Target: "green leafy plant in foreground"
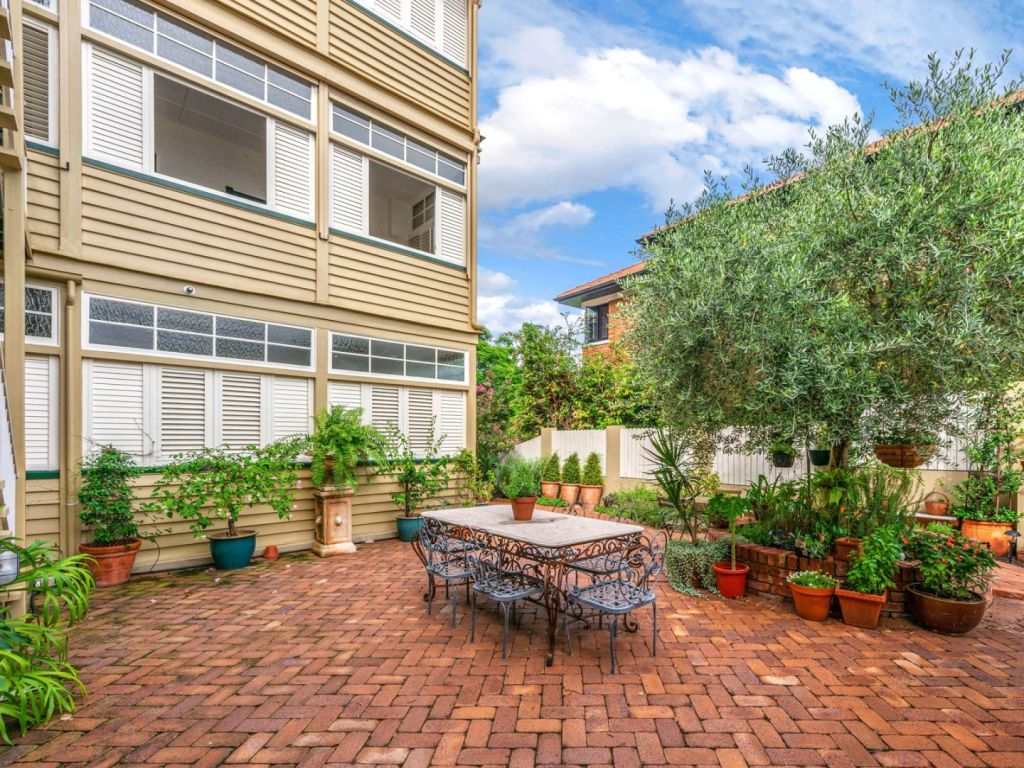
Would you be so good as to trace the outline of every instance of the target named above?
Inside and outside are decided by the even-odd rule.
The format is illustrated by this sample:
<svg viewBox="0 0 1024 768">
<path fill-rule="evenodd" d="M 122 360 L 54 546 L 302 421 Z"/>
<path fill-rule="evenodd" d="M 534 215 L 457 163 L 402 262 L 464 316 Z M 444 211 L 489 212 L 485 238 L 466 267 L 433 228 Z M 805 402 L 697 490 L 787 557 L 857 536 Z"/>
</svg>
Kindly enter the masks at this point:
<svg viewBox="0 0 1024 768">
<path fill-rule="evenodd" d="M 375 474 L 392 478 L 401 489 L 391 494 L 392 501 L 404 517 L 414 517 L 431 502 L 438 501 L 440 494 L 448 488 L 450 459 L 441 455 L 444 436 L 435 437 L 433 425 L 422 450 L 415 449 L 406 435 L 392 424 L 381 436 L 380 444 L 376 451 L 379 463 Z"/>
<path fill-rule="evenodd" d="M 508 461 L 508 472 L 504 490 L 508 499 L 537 497 L 540 490 L 541 462 L 539 459 L 527 459 L 517 456 L 512 456 Z"/>
<path fill-rule="evenodd" d="M 111 446 L 103 446 L 94 454 L 82 460 L 80 471 L 82 478 L 81 486 L 78 492 L 79 516 L 84 529 L 88 531 L 93 546 L 109 546 L 129 544 L 141 538 L 138 519 L 134 507 L 135 498 L 133 481 L 142 473 L 130 455 Z"/>
<path fill-rule="evenodd" d="M 729 533 L 728 537 L 731 568 L 735 571 L 736 567 L 737 521 L 749 511 L 750 506 L 747 498 L 735 495 L 715 493 L 707 504 L 706 513 L 710 519 L 723 519 L 727 524 Z"/>
<path fill-rule="evenodd" d="M 327 481 L 339 488 L 347 487 L 356 490 L 358 485 L 356 470 L 359 464 L 370 459 L 379 438 L 378 430 L 362 422 L 363 410 L 358 408 L 350 409 L 337 405 L 320 409 L 314 418 L 314 431 L 310 440 L 311 478 L 314 486 L 324 486 Z"/>
<path fill-rule="evenodd" d="M 921 586 L 924 591 L 941 598 L 956 600 L 974 600 L 987 591 L 996 563 L 995 557 L 991 550 L 965 537 L 958 531 L 946 525 L 932 524 L 925 530 L 915 529 L 904 539 L 909 556 L 920 561 L 918 568 L 921 578 Z"/>
<path fill-rule="evenodd" d="M 724 540 L 681 541 L 673 540 L 666 546 L 664 562 L 668 581 L 676 591 L 694 597 L 704 597 L 696 585 L 699 584 L 702 588 L 713 594 L 718 594 L 715 575 L 711 566 L 725 559 L 727 552 L 727 546 Z"/>
<path fill-rule="evenodd" d="M 859 552 L 854 554 L 852 564 L 846 575 L 845 584 L 849 589 L 864 594 L 881 595 L 888 589 L 896 586 L 893 580 L 896 564 L 902 553 L 899 529 L 889 527 L 883 527 L 877 529 L 864 538 Z"/>
</svg>

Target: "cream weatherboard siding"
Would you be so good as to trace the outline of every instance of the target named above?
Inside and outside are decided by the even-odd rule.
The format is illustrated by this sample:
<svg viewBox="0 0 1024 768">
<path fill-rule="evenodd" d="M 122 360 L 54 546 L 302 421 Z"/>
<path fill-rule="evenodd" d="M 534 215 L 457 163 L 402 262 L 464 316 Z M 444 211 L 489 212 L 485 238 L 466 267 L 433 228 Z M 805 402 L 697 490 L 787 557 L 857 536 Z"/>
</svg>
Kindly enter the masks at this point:
<svg viewBox="0 0 1024 768">
<path fill-rule="evenodd" d="M 28 224 L 30 228 L 34 247 L 49 250 L 59 249 L 60 225 L 60 174 L 58 157 L 40 151 L 30 150 L 28 154 L 29 160 L 28 189 Z"/>
<path fill-rule="evenodd" d="M 238 12 L 254 20 L 263 26 L 305 45 L 315 45 L 317 21 L 317 0 L 232 0 L 231 6 Z"/>
</svg>

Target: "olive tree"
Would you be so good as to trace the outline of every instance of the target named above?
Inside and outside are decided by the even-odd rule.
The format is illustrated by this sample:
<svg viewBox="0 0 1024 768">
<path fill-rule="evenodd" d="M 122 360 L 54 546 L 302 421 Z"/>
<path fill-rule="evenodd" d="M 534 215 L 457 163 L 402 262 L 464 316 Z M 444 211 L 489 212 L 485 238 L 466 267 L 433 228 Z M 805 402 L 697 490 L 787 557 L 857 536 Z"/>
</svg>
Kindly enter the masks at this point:
<svg viewBox="0 0 1024 768">
<path fill-rule="evenodd" d="M 889 91 L 900 125 L 872 143 L 871 119 L 851 118 L 811 138 L 804 153 L 789 150 L 767 162 L 778 181 L 766 186 L 749 170 L 739 199 L 725 181 L 708 177 L 705 191 L 695 202 L 670 213 L 668 225 L 646 243 L 648 269 L 632 283 L 630 348 L 667 426 L 715 436 L 732 427 L 730 439 L 764 447 L 776 440 L 803 440 L 823 430 L 844 459 L 847 446 L 859 439 L 893 442 L 933 441 L 938 430 L 954 431 L 970 401 L 999 391 L 1024 378 L 1024 123 L 1013 95 L 1020 83 L 1003 78 L 1007 57 L 996 65 L 975 66 L 970 55 L 956 57 L 947 68 L 932 56 L 927 78 Z"/>
</svg>

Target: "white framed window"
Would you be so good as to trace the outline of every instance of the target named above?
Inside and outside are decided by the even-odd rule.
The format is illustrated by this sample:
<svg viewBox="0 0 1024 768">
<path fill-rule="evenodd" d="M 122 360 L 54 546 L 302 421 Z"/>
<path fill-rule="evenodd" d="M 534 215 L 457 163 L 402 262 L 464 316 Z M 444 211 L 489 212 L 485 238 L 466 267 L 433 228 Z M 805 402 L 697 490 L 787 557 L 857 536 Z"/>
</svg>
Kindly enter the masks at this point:
<svg viewBox="0 0 1024 768">
<path fill-rule="evenodd" d="M 454 455 L 466 447 L 466 391 L 448 390 L 330 380 L 328 384 L 328 401 L 330 405 L 339 405 L 349 408 L 363 408 L 363 422 L 382 430 L 394 426 L 407 436 L 415 453 L 422 456 L 429 444 L 431 434 L 441 440 L 442 455 Z"/>
<path fill-rule="evenodd" d="M 58 0 L 28 0 L 28 2 L 56 13 L 58 10 Z"/>
<path fill-rule="evenodd" d="M 23 73 L 24 131 L 29 138 L 52 146 L 57 144 L 58 121 L 57 108 L 58 102 L 57 30 L 51 26 L 26 17 L 23 22 Z"/>
<path fill-rule="evenodd" d="M 229 199 L 260 206 L 309 221 L 313 216 L 314 135 L 194 85 L 97 46 L 86 45 L 87 92 L 84 101 L 87 156 L 205 190 Z"/>
<path fill-rule="evenodd" d="M 125 350 L 179 358 L 204 359 L 255 365 L 313 370 L 313 329 L 123 299 L 85 294 L 83 304 L 84 349 Z"/>
<path fill-rule="evenodd" d="M 424 43 L 460 67 L 465 68 L 467 56 L 468 0 L 357 0 L 360 4 Z"/>
<path fill-rule="evenodd" d="M 330 227 L 406 248 L 452 264 L 464 266 L 466 262 L 466 203 L 465 196 L 334 143 L 332 142 L 330 172 Z"/>
<path fill-rule="evenodd" d="M 30 471 L 59 469 L 59 358 L 55 356 L 25 355 L 25 469 Z"/>
<path fill-rule="evenodd" d="M 59 343 L 59 295 L 57 287 L 27 283 L 25 290 L 25 338 L 27 342 L 55 346 Z M 3 281 L 0 281 L 0 338 L 2 338 L 5 320 Z"/>
<path fill-rule="evenodd" d="M 83 0 L 83 24 L 93 29 L 205 78 L 287 111 L 309 121 L 314 119 L 314 85 L 289 72 L 178 19 L 157 11 L 148 5 L 134 0 Z"/>
<path fill-rule="evenodd" d="M 439 381 L 466 384 L 466 353 L 461 351 L 331 332 L 330 371 L 336 373 L 352 373 L 427 381 Z"/>
<path fill-rule="evenodd" d="M 219 446 L 239 451 L 293 435 L 308 434 L 312 428 L 313 386 L 312 379 L 178 366 L 88 359 L 83 362 L 83 396 L 84 450 L 87 455 L 104 445 L 113 445 L 146 464 L 162 464 L 178 454 Z"/>
</svg>

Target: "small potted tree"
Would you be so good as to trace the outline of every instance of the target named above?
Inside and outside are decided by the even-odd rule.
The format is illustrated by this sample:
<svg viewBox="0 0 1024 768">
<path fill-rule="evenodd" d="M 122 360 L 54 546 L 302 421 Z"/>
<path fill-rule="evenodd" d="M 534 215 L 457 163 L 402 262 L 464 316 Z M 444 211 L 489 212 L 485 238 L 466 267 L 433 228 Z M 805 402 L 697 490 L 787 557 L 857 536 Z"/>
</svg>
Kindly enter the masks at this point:
<svg viewBox="0 0 1024 768">
<path fill-rule="evenodd" d="M 541 496 L 548 498 L 554 498 L 559 495 L 562 472 L 560 459 L 557 452 L 554 452 L 544 461 L 541 478 Z"/>
<path fill-rule="evenodd" d="M 830 610 L 832 598 L 838 585 L 836 580 L 820 571 L 799 571 L 791 574 L 786 578 L 793 597 L 797 614 L 802 618 L 813 621 L 824 621 L 828 616 Z"/>
<path fill-rule="evenodd" d="M 603 492 L 604 477 L 602 473 L 601 458 L 596 452 L 591 452 L 587 457 L 583 468 L 580 492 L 580 500 L 586 509 L 591 510 L 600 503 Z"/>
<path fill-rule="evenodd" d="M 777 441 L 771 445 L 770 450 L 771 458 L 773 465 L 778 468 L 789 468 L 794 467 L 796 452 L 791 442 Z"/>
<path fill-rule="evenodd" d="M 223 447 L 205 449 L 181 456 L 163 469 L 153 491 L 153 500 L 145 506 L 148 510 L 190 521 L 190 529 L 197 538 L 204 536 L 209 541 L 215 566 L 222 570 L 240 569 L 248 564 L 255 550 L 256 530 L 239 528 L 237 523 L 243 509 L 267 504 L 281 519 L 290 518 L 293 507 L 293 492 L 297 485 L 298 468 L 297 458 L 307 447 L 307 438 L 288 438 L 263 447 L 249 446 L 239 452 Z M 205 533 L 219 519 L 227 524 L 227 530 Z"/>
<path fill-rule="evenodd" d="M 321 487 L 328 485 L 341 489 L 349 488 L 355 490 L 358 484 L 356 470 L 359 464 L 370 459 L 373 448 L 378 444 L 376 429 L 362 422 L 362 409 L 350 409 L 336 405 L 321 409 L 314 418 L 314 430 L 310 443 L 311 476 L 314 486 Z"/>
<path fill-rule="evenodd" d="M 403 432 L 392 426 L 382 435 L 377 451 L 378 463 L 376 475 L 390 477 L 400 488 L 389 495 L 400 513 L 396 518 L 398 537 L 404 542 L 413 542 L 423 523 L 420 513 L 427 504 L 437 500 L 438 496 L 449 487 L 449 459 L 441 455 L 443 436 L 435 437 L 433 426 L 422 450 L 417 451 Z"/>
<path fill-rule="evenodd" d="M 514 456 L 508 469 L 508 477 L 506 485 L 506 491 L 511 504 L 514 519 L 518 521 L 531 521 L 537 500 L 537 494 L 540 486 L 539 477 L 541 469 L 540 461 L 532 461 Z"/>
<path fill-rule="evenodd" d="M 746 564 L 736 564 L 736 533 L 737 521 L 747 513 L 750 504 L 745 497 L 717 493 L 708 501 L 706 513 L 709 518 L 717 518 L 727 521 L 730 559 L 728 563 L 720 562 L 713 565 L 718 590 L 725 598 L 737 598 L 744 595 L 747 576 L 750 569 Z"/>
<path fill-rule="evenodd" d="M 78 495 L 80 519 L 91 543 L 80 545 L 79 551 L 91 557 L 90 567 L 98 587 L 107 587 L 126 583 L 130 578 L 132 568 L 141 543 L 139 524 L 134 507 L 135 497 L 132 481 L 141 473 L 130 455 L 111 446 L 102 446 L 99 451 L 83 460 L 80 468 L 82 480 Z"/>
<path fill-rule="evenodd" d="M 863 539 L 859 552 L 854 554 L 853 562 L 846 575 L 844 584 L 836 590 L 845 623 L 852 626 L 871 628 L 876 627 L 889 589 L 894 586 L 893 575 L 901 552 L 899 532 L 896 528 L 886 526 L 875 529 Z"/>
<path fill-rule="evenodd" d="M 581 474 L 581 468 L 578 454 L 574 452 L 567 457 L 562 468 L 562 480 L 560 490 L 560 496 L 568 505 L 572 505 L 578 500 L 580 492 Z"/>
</svg>

